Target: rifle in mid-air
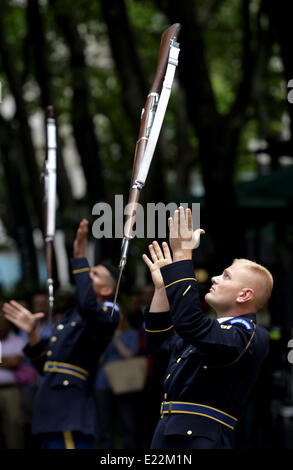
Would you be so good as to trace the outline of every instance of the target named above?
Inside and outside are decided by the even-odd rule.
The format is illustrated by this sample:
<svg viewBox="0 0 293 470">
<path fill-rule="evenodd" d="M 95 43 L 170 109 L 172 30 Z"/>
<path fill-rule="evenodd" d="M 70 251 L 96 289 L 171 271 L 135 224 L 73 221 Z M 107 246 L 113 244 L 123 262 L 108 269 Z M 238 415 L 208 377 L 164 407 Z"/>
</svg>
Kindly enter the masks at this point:
<svg viewBox="0 0 293 470">
<path fill-rule="evenodd" d="M 157 68 L 153 83 L 148 95 L 142 112 L 138 138 L 135 150 L 131 181 L 130 190 L 124 227 L 124 234 L 122 242 L 121 256 L 119 266 L 119 275 L 114 300 L 113 312 L 117 299 L 122 273 L 126 264 L 128 251 L 136 216 L 136 208 L 139 201 L 141 191 L 145 183 L 158 139 L 171 92 L 173 82 L 176 68 L 178 64 L 178 58 L 180 50 L 177 38 L 181 28 L 181 24 L 177 23 L 169 27 L 162 35 Z"/>
<path fill-rule="evenodd" d="M 56 124 L 54 116 L 54 111 L 52 106 L 48 106 L 46 112 L 46 154 L 43 173 L 44 179 L 44 231 L 46 256 L 47 276 L 48 299 L 49 303 L 49 318 L 51 323 L 54 307 L 54 292 L 53 269 L 53 242 L 55 234 L 56 202 L 56 152 L 57 148 L 56 137 Z"/>
</svg>

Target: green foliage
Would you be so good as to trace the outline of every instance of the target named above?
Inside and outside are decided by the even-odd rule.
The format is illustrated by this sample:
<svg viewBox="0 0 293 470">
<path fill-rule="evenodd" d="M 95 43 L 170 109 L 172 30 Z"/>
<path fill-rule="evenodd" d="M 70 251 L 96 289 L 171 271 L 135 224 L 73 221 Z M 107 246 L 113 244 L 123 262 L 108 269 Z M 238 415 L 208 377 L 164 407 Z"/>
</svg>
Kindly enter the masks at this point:
<svg viewBox="0 0 293 470">
<path fill-rule="evenodd" d="M 114 193 L 126 195 L 129 185 L 136 139 L 123 103 L 121 85 L 111 52 L 107 30 L 100 3 L 88 0 L 62 1 L 49 8 L 49 2 L 40 2 L 48 48 L 47 52 L 50 63 L 54 89 L 56 93 L 59 125 L 66 125 L 70 129 L 73 91 L 69 63 L 69 50 L 56 21 L 57 12 L 65 7 L 71 8 L 78 23 L 78 30 L 86 43 L 87 75 L 92 97 L 90 105 L 96 128 L 107 195 L 110 200 Z M 220 115 L 228 115 L 235 101 L 243 76 L 243 47 L 245 36 L 242 3 L 237 0 L 226 0 L 219 3 L 219 7 L 206 16 L 207 7 L 212 3 L 205 0 L 193 1 L 201 20 L 204 48 L 217 108 Z M 275 42 L 269 51 L 269 59 L 261 78 L 261 87 L 251 99 L 246 110 L 245 121 L 240 134 L 235 175 L 235 183 L 239 180 L 243 172 L 257 172 L 255 155 L 249 151 L 249 143 L 254 139 L 278 138 L 283 130 L 282 118 L 287 109 L 286 95 L 287 90 L 280 58 L 280 49 Z M 176 187 L 169 175 L 177 172 L 179 163 L 185 172 L 183 181 L 188 180 L 187 173 L 195 168 L 200 171 L 197 154 L 200 144 L 194 128 L 184 114 L 184 123 L 178 121 L 183 117 L 177 112 L 182 103 L 179 94 L 180 85 L 177 77 L 163 125 L 165 150 L 163 165 L 167 197 L 171 200 L 173 193 L 189 193 L 190 187 Z M 27 109 L 30 116 L 41 110 L 40 93 L 33 56 L 28 40 L 30 30 L 26 15 L 26 2 L 6 2 L 3 21 L 6 38 L 12 49 L 14 64 L 21 77 Z M 126 0 L 126 7 L 137 53 L 150 86 L 152 82 L 157 63 L 159 45 L 162 32 L 171 22 L 154 1 Z M 251 50 L 254 55 L 258 47 L 258 28 L 268 29 L 268 24 L 258 24 L 258 17 L 261 0 L 251 0 L 250 7 Z M 193 155 L 193 161 L 178 161 L 179 124 L 186 129 L 186 159 Z M 0 57 L 0 79 L 4 86 L 3 92 L 9 93 L 10 85 L 4 72 L 3 63 Z M 4 189 L 1 183 L 0 196 L 0 214 L 3 214 Z M 30 175 L 23 173 L 23 177 L 29 189 Z M 0 171 L 0 184 L 6 176 Z M 261 105 L 265 111 L 263 116 L 260 111 Z"/>
<path fill-rule="evenodd" d="M 241 67 L 242 45 L 242 35 L 241 14 L 240 10 L 241 2 L 232 0 L 223 2 L 217 13 L 209 18 L 208 22 L 204 30 L 204 37 L 206 45 L 206 53 L 210 71 L 210 76 L 215 94 L 218 109 L 221 114 L 227 113 L 235 98 L 235 94 L 237 86 L 241 79 L 242 73 Z"/>
</svg>

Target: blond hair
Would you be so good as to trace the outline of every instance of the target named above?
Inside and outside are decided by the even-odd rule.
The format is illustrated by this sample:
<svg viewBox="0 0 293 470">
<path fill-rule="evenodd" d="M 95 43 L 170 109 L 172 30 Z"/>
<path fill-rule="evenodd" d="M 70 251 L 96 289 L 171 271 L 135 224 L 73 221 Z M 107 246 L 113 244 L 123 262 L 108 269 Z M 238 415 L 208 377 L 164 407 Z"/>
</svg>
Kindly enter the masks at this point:
<svg viewBox="0 0 293 470">
<path fill-rule="evenodd" d="M 255 291 L 255 306 L 257 311 L 261 309 L 268 301 L 271 295 L 273 287 L 273 277 L 269 270 L 263 266 L 253 261 L 246 259 L 241 258 L 239 259 L 235 258 L 232 263 L 240 263 L 250 271 L 256 275 L 258 279 L 258 287 Z"/>
</svg>

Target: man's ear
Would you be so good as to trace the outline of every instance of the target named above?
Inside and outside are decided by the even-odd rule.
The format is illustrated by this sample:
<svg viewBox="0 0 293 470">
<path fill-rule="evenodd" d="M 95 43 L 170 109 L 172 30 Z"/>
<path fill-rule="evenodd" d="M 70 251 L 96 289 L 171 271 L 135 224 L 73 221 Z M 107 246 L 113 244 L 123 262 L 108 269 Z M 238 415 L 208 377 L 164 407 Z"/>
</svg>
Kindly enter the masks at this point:
<svg viewBox="0 0 293 470">
<path fill-rule="evenodd" d="M 237 298 L 236 301 L 240 303 L 244 303 L 253 299 L 254 297 L 254 290 L 251 288 L 246 288 L 242 289 L 240 293 L 239 293 Z"/>
<path fill-rule="evenodd" d="M 104 296 L 105 297 L 111 296 L 113 292 L 113 287 L 106 285 L 108 286 L 103 286 L 100 290 L 100 295 Z"/>
</svg>

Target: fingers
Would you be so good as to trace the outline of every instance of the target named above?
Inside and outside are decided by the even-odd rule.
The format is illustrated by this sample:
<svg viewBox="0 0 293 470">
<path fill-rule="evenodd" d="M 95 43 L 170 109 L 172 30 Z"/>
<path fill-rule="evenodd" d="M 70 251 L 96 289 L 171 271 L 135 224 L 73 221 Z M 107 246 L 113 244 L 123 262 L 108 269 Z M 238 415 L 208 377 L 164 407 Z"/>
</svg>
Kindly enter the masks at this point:
<svg viewBox="0 0 293 470">
<path fill-rule="evenodd" d="M 178 209 L 177 209 L 174 211 L 173 218 L 171 216 L 168 220 L 169 232 L 169 237 L 173 239 L 177 239 L 179 237 L 180 231 L 180 213 Z"/>
<path fill-rule="evenodd" d="M 165 242 L 163 242 L 162 245 L 164 256 L 165 259 L 171 262 L 172 262 L 172 259 L 169 247 L 167 243 Z"/>
<path fill-rule="evenodd" d="M 168 219 L 169 237 L 170 238 L 178 238 L 178 233 L 179 233 L 178 229 L 179 219 L 179 213 L 177 209 L 174 212 L 173 217 L 169 217 Z"/>
<path fill-rule="evenodd" d="M 171 238 L 177 238 L 181 235 L 185 233 L 188 223 L 187 221 L 188 219 L 187 215 L 189 211 L 191 215 L 191 213 L 190 209 L 186 209 L 186 214 L 185 216 L 185 211 L 183 207 L 179 205 L 179 208 L 174 211 L 173 218 L 171 216 L 168 220 L 168 224 Z M 192 216 L 191 219 L 192 221 Z"/>
<path fill-rule="evenodd" d="M 194 231 L 194 233 L 197 237 L 203 234 L 205 234 L 205 230 L 201 229 L 198 229 Z"/>
<path fill-rule="evenodd" d="M 22 305 L 17 302 L 18 301 L 12 300 L 8 303 L 11 305 L 15 307 L 15 309 L 19 310 L 20 308 L 21 310 Z"/>
<path fill-rule="evenodd" d="M 17 318 L 17 314 L 16 316 L 12 314 L 8 313 L 4 313 L 4 316 L 5 318 L 16 326 L 18 327 L 19 325 Z"/>
<path fill-rule="evenodd" d="M 83 218 L 80 223 L 80 227 L 88 227 L 88 220 L 84 218 Z"/>
<path fill-rule="evenodd" d="M 174 226 L 178 226 L 179 220 L 179 212 L 177 208 L 174 212 L 173 218 L 174 220 Z"/>
<path fill-rule="evenodd" d="M 187 226 L 185 214 L 184 208 L 181 205 L 179 208 L 179 224 L 180 234 L 183 234 Z"/>
<path fill-rule="evenodd" d="M 34 319 L 37 320 L 41 319 L 45 317 L 45 313 L 41 312 L 37 313 L 34 314 Z"/>
<path fill-rule="evenodd" d="M 23 305 L 14 300 L 11 300 L 10 303 L 11 307 L 12 305 L 14 309 L 15 308 L 16 311 L 21 312 L 25 312 L 23 311 L 30 312 L 24 307 L 23 306 Z"/>
<path fill-rule="evenodd" d="M 149 245 L 149 250 L 151 258 L 151 259 L 145 254 L 141 255 L 144 261 L 150 269 L 153 265 L 153 264 L 160 260 L 164 260 L 165 259 L 172 262 L 171 254 L 167 243 L 165 242 L 162 243 L 162 249 L 157 241 L 154 241 L 153 243 Z"/>
<path fill-rule="evenodd" d="M 188 230 L 193 231 L 193 226 L 192 213 L 190 209 L 188 208 L 186 211 L 187 220 L 187 224 Z"/>
<path fill-rule="evenodd" d="M 161 259 L 163 259 L 163 254 L 159 244 L 157 241 L 154 241 L 152 245 L 153 245 L 154 250 L 158 260 Z"/>
<path fill-rule="evenodd" d="M 14 325 L 19 326 L 18 321 L 19 323 L 19 319 L 17 314 L 9 312 L 3 310 L 4 312 L 4 317 L 9 321 L 14 324 Z"/>
<path fill-rule="evenodd" d="M 179 235 L 181 235 L 185 233 L 185 229 L 187 231 L 193 231 L 193 223 L 192 212 L 190 208 L 183 209 L 185 208 L 181 206 L 180 206 L 174 211 L 173 218 L 169 216 L 168 221 L 168 226 L 170 231 L 177 228 L 178 230 Z"/>
<path fill-rule="evenodd" d="M 200 236 L 203 234 L 205 234 L 205 231 L 202 229 L 198 229 L 194 231 L 194 239 L 195 241 L 193 249 L 194 248 L 198 248 L 198 247 L 200 243 Z"/>
<path fill-rule="evenodd" d="M 79 225 L 77 232 L 77 236 L 80 238 L 85 237 L 87 235 L 88 231 L 88 223 L 87 219 L 82 219 Z"/>
<path fill-rule="evenodd" d="M 9 303 L 4 303 L 2 309 L 5 313 L 16 316 L 18 315 L 18 309 L 14 306 L 11 305 L 11 302 L 14 302 L 12 301 Z"/>
<path fill-rule="evenodd" d="M 9 303 L 7 302 L 4 303 L 2 309 L 4 312 L 11 315 L 15 318 L 22 314 L 29 314 L 30 316 L 31 312 L 30 311 L 17 302 L 13 300 L 12 299 Z"/>
<path fill-rule="evenodd" d="M 177 238 L 178 236 L 178 226 L 175 225 L 175 219 L 174 221 L 175 213 L 174 211 L 173 219 L 171 216 L 168 220 L 169 235 L 169 239 Z"/>
<path fill-rule="evenodd" d="M 13 300 L 10 301 L 10 306 L 12 306 L 15 310 L 15 311 L 18 315 L 21 314 L 27 314 L 31 315 L 33 313 L 24 307 L 24 306 L 17 302 Z"/>
<path fill-rule="evenodd" d="M 149 250 L 153 263 L 156 263 L 158 260 L 158 258 L 155 250 L 153 244 L 150 244 L 149 246 Z"/>
<path fill-rule="evenodd" d="M 146 254 L 143 254 L 142 257 L 144 261 L 148 267 L 150 270 L 153 265 L 152 261 L 150 260 Z"/>
</svg>

